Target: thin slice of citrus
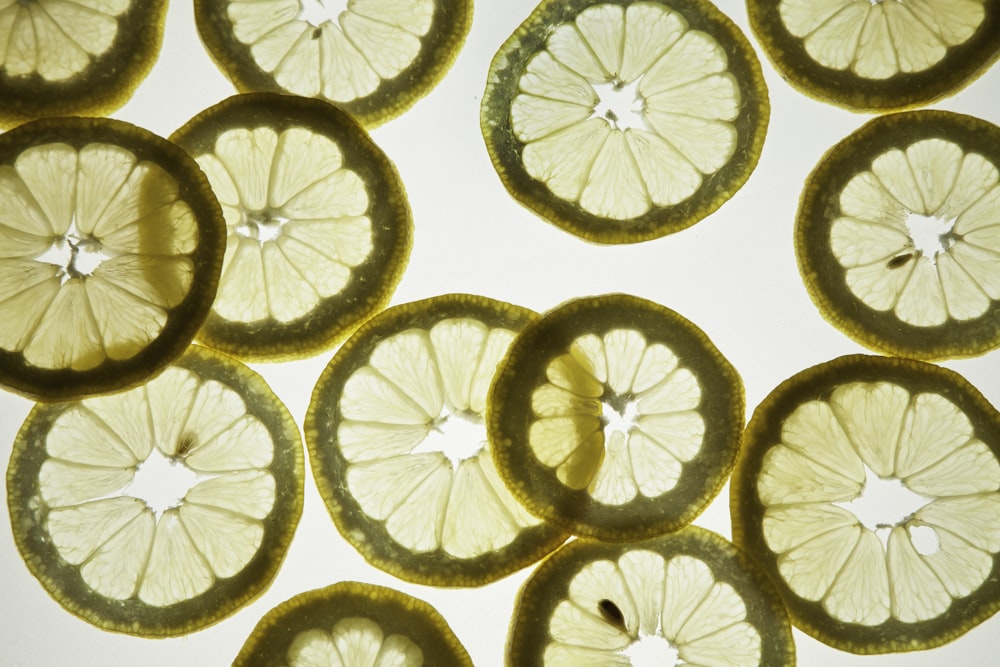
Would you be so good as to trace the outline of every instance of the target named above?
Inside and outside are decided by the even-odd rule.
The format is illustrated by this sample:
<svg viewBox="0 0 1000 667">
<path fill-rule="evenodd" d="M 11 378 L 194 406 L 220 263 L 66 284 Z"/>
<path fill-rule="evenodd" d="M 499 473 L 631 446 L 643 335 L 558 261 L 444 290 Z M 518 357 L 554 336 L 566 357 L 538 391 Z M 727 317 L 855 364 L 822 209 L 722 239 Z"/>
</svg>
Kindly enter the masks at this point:
<svg viewBox="0 0 1000 667">
<path fill-rule="evenodd" d="M 198 630 L 227 616 L 257 597 L 273 580 L 296 527 L 302 508 L 304 468 L 301 436 L 289 412 L 258 375 L 234 359 L 202 347 L 194 346 L 153 380 L 123 392 L 69 402 L 40 404 L 32 410 L 16 438 L 7 474 L 8 502 L 15 541 L 28 567 L 54 599 L 70 612 L 103 629 L 141 636 L 174 636 Z"/>
<path fill-rule="evenodd" d="M 215 294 L 225 246 L 224 223 L 219 206 L 202 171 L 185 152 L 166 140 L 128 123 L 108 119 L 56 118 L 30 122 L 0 136 L 0 385 L 41 400 L 65 399 L 123 388 L 149 377 L 183 352 L 205 319 Z"/>
<path fill-rule="evenodd" d="M 369 320 L 338 351 L 316 384 L 306 418 L 306 440 L 318 488 L 340 532 L 369 562 L 405 580 L 437 586 L 474 586 L 496 580 L 541 558 L 565 539 L 564 534 L 530 515 L 503 486 L 494 466 L 483 423 L 487 391 L 497 364 L 517 332 L 536 315 L 522 308 L 476 295 L 447 294 L 390 308 Z"/>
<path fill-rule="evenodd" d="M 400 115 L 426 94 L 441 80 L 455 59 L 471 26 L 472 1 L 466 0 L 194 0 L 197 28 L 211 56 L 241 92 L 273 91 L 328 100 L 349 111 L 362 125 L 371 128 Z"/>
<path fill-rule="evenodd" d="M 862 2 L 850 0 L 746 0 L 750 24 L 763 49 L 783 77 L 809 96 L 855 110 L 885 111 L 923 105 L 953 93 L 973 81 L 1000 56 L 1000 6 L 994 0 L 935 0 L 911 2 L 873 0 Z"/>
<path fill-rule="evenodd" d="M 888 115 L 873 119 L 828 151 L 806 181 L 794 232 L 799 268 L 811 297 L 828 320 L 860 343 L 883 353 L 926 359 L 975 356 L 1000 346 L 1000 128 L 981 119 L 945 111 L 923 110 Z"/>
<path fill-rule="evenodd" d="M 756 559 L 775 581 L 796 626 L 838 649 L 864 654 L 909 651 L 934 647 L 955 639 L 1000 609 L 1000 422 L 1000 415 L 974 387 L 953 371 L 915 360 L 857 355 L 835 359 L 802 372 L 783 382 L 761 403 L 751 420 L 731 483 L 731 506 L 734 541 Z"/>
<path fill-rule="evenodd" d="M 357 325 L 386 305 L 408 261 L 412 234 L 412 219 L 403 186 L 393 164 L 349 115 L 322 100 L 270 93 L 235 95 L 202 112 L 170 137 L 188 151 L 204 170 L 222 206 L 228 229 L 228 243 L 217 298 L 197 339 L 236 356 L 258 360 L 276 360 L 306 356 L 334 345 Z"/>
<path fill-rule="evenodd" d="M 516 199 L 548 221 L 583 238 L 600 243 L 631 243 L 656 238 L 688 227 L 717 209 L 743 185 L 756 165 L 761 151 L 769 114 L 768 92 L 754 51 L 737 26 L 707 1 L 544 0 L 498 51 L 491 66 L 481 108 L 481 126 L 489 154 L 504 185 Z"/>
<path fill-rule="evenodd" d="M 772 584 L 747 555 L 719 536 L 693 525 L 672 534 L 630 544 L 607 544 L 584 539 L 568 543 L 548 557 L 523 585 L 510 629 L 506 662 L 509 667 L 532 665 L 548 667 L 577 667 L 583 665 L 724 665 L 728 667 L 794 667 L 795 651 L 788 616 Z"/>
<path fill-rule="evenodd" d="M 744 422 L 744 397 L 741 377 L 700 329 L 677 313 L 661 305 L 629 295 L 613 294 L 572 300 L 552 310 L 518 334 L 500 366 L 489 394 L 487 416 L 489 438 L 499 473 L 513 493 L 533 513 L 574 534 L 612 541 L 633 541 L 681 528 L 701 512 L 724 485 L 734 462 Z"/>
</svg>

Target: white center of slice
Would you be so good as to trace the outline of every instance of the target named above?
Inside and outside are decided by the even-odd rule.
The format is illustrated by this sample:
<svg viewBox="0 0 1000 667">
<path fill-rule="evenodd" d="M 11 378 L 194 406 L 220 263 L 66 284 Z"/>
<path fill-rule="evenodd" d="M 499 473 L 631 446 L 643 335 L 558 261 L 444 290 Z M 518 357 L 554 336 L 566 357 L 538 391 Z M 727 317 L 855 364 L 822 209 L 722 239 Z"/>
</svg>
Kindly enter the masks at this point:
<svg viewBox="0 0 1000 667">
<path fill-rule="evenodd" d="M 622 655 L 626 657 L 632 667 L 671 667 L 686 664 L 680 661 L 678 650 L 663 637 L 656 635 L 641 635 L 622 651 Z"/>
<path fill-rule="evenodd" d="M 952 232 L 955 224 L 955 219 L 939 218 L 932 215 L 924 215 L 917 213 L 910 213 L 905 220 L 906 227 L 913 245 L 919 256 L 928 258 L 933 264 L 937 264 L 937 256 L 948 251 L 955 242 Z"/>
<path fill-rule="evenodd" d="M 595 105 L 591 117 L 603 118 L 612 128 L 623 130 L 630 128 L 648 130 L 650 129 L 645 120 L 644 113 L 645 102 L 638 90 L 639 80 L 631 82 L 615 81 L 604 83 L 592 84 L 599 98 L 599 102 Z"/>
<path fill-rule="evenodd" d="M 342 13 L 348 10 L 348 0 L 298 0 L 300 7 L 297 18 L 317 27 L 329 22 L 336 22 Z"/>
<path fill-rule="evenodd" d="M 47 250 L 36 257 L 36 261 L 53 264 L 58 267 L 57 275 L 60 279 L 61 284 L 72 278 L 83 278 L 91 275 L 110 256 L 104 252 L 99 241 L 89 235 L 81 234 L 78 229 L 75 218 L 72 218 L 66 232 L 52 241 L 51 245 Z"/>
<path fill-rule="evenodd" d="M 833 504 L 854 514 L 865 527 L 876 534 L 886 547 L 892 529 L 898 526 L 905 526 L 921 508 L 929 503 L 934 499 L 912 492 L 899 478 L 881 478 L 865 466 L 866 478 L 860 495 L 848 502 L 838 502 Z M 926 556 L 931 553 L 925 540 L 917 550 Z"/>
<path fill-rule="evenodd" d="M 436 419 L 424 440 L 410 452 L 413 454 L 441 452 L 456 470 L 463 461 L 476 457 L 487 445 L 486 429 L 482 418 L 476 415 L 464 414 L 452 414 L 445 408 L 442 415 Z"/>
<path fill-rule="evenodd" d="M 130 484 L 123 490 L 122 494 L 138 498 L 144 501 L 158 519 L 168 510 L 177 508 L 183 503 L 187 492 L 197 484 L 203 477 L 176 458 L 167 457 L 158 448 L 153 448 L 147 458 L 138 465 Z"/>
</svg>

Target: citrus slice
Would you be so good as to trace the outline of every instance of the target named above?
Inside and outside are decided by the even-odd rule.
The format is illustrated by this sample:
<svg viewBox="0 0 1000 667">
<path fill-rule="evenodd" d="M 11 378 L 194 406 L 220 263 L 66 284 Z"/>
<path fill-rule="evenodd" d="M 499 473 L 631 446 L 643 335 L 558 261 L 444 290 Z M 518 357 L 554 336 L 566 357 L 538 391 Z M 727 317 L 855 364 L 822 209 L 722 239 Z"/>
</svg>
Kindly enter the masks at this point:
<svg viewBox="0 0 1000 667">
<path fill-rule="evenodd" d="M 525 309 L 478 296 L 447 294 L 390 308 L 369 320 L 343 345 L 318 379 L 307 414 L 305 432 L 312 468 L 321 494 L 340 532 L 372 564 L 398 577 L 423 584 L 442 586 L 475 586 L 496 580 L 541 558 L 565 539 L 566 535 L 528 514 L 506 490 L 494 467 L 483 420 L 488 387 L 498 363 L 517 332 L 536 315 Z"/>
<path fill-rule="evenodd" d="M 610 541 L 631 541 L 653 536 L 685 526 L 706 507 L 726 481 L 738 449 L 744 416 L 744 397 L 741 377 L 700 329 L 674 311 L 653 302 L 621 293 L 573 300 L 550 311 L 519 333 L 501 364 L 489 394 L 487 420 L 489 437 L 498 471 L 512 492 L 531 512 L 575 534 Z"/>
<path fill-rule="evenodd" d="M 161 45 L 167 2 L 163 0 L 0 0 L 0 126 L 13 126 L 39 117 L 85 114 L 102 115 L 110 113 L 126 102 L 156 61 Z"/>
<path fill-rule="evenodd" d="M 393 164 L 349 115 L 321 100 L 269 93 L 235 95 L 202 112 L 170 137 L 189 152 L 203 168 L 221 204 L 228 231 L 228 243 L 217 297 L 198 338 L 201 342 L 244 358 L 275 360 L 306 356 L 334 345 L 358 324 L 386 305 L 406 265 L 411 244 L 412 221 L 403 186 Z"/>
<path fill-rule="evenodd" d="M 276 665 L 291 667 L 339 666 L 450 667 L 473 667 L 470 657 L 443 617 L 430 604 L 393 589 L 360 582 L 341 582 L 325 588 L 305 592 L 287 600 L 268 612 L 255 627 L 233 663 L 233 667 L 272 667 Z"/>
<path fill-rule="evenodd" d="M 808 178 L 799 206 L 795 236 L 799 267 L 809 293 L 825 317 L 852 338 L 873 349 L 895 355 L 927 359 L 974 356 L 1000 346 L 1000 138 L 1000 128 L 978 118 L 943 111 L 923 110 L 877 117 L 832 148 Z"/>
<path fill-rule="evenodd" d="M 213 59 L 241 92 L 271 91 L 324 99 L 349 111 L 362 125 L 370 128 L 395 118 L 427 94 L 441 79 L 453 63 L 471 26 L 472 0 L 194 0 L 195 15 L 199 34 Z"/>
<path fill-rule="evenodd" d="M 523 585 L 509 633 L 507 666 L 536 665 L 547 667 L 576 667 L 582 665 L 724 665 L 728 667 L 794 667 L 795 651 L 788 617 L 772 584 L 746 555 L 718 535 L 690 525 L 673 534 L 630 544 L 607 544 L 584 539 L 567 543 L 545 560 Z"/>
<path fill-rule="evenodd" d="M 214 298 L 224 250 L 224 225 L 219 206 L 200 168 L 186 153 L 169 142 L 135 126 L 109 119 L 57 118 L 30 122 L 0 136 L 0 383 L 25 395 L 44 400 L 64 399 L 123 388 L 145 379 L 181 354 L 203 322 Z"/>
<path fill-rule="evenodd" d="M 1000 415 L 976 389 L 953 371 L 914 360 L 855 355 L 836 359 L 801 372 L 783 383 L 764 400 L 751 419 L 730 486 L 734 541 L 756 559 L 775 581 L 795 624 L 806 632 L 838 649 L 865 654 L 927 649 L 951 641 L 1000 609 L 1000 422 Z"/>
<path fill-rule="evenodd" d="M 751 27 L 764 50 L 783 77 L 809 96 L 855 110 L 884 111 L 926 104 L 946 96 L 970 83 L 1000 56 L 1000 11 L 992 0 L 922 0 L 917 2 L 836 0 L 746 0 Z"/>
<path fill-rule="evenodd" d="M 194 346 L 153 380 L 123 392 L 64 403 L 39 404 L 31 411 L 16 438 L 7 474 L 8 502 L 15 541 L 28 567 L 52 597 L 70 612 L 101 628 L 141 636 L 174 636 L 198 630 L 236 611 L 266 589 L 278 569 L 298 521 L 302 507 L 304 467 L 300 433 L 287 410 L 259 376 L 238 361 L 202 347 Z"/>
<path fill-rule="evenodd" d="M 601 243 L 631 243 L 653 239 L 690 226 L 718 208 L 742 186 L 758 162 L 770 113 L 765 81 L 752 47 L 736 26 L 708 1 L 544 0 L 509 38 L 493 59 L 481 107 L 481 127 L 489 154 L 504 185 L 517 200 L 542 217 L 579 237 Z"/>
</svg>

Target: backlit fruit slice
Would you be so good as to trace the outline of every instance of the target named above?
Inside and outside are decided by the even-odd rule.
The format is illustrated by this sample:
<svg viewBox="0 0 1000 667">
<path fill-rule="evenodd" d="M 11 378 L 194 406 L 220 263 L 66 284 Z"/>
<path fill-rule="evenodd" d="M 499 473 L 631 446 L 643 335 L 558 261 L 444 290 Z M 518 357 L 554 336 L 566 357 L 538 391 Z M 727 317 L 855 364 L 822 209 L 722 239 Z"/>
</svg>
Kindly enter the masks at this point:
<svg viewBox="0 0 1000 667">
<path fill-rule="evenodd" d="M 865 654 L 927 649 L 952 640 L 1000 610 L 1000 415 L 977 390 L 953 371 L 914 360 L 856 355 L 840 358 L 802 372 L 785 381 L 766 398 L 753 415 L 731 483 L 731 507 L 734 541 L 756 559 L 776 582 L 795 624 L 806 632 L 838 649 Z"/>
<path fill-rule="evenodd" d="M 473 667 L 470 657 L 443 617 L 429 604 L 393 589 L 360 582 L 341 582 L 328 587 L 300 594 L 282 603 L 267 613 L 256 626 L 233 663 L 233 667 L 317 667 L 321 666 L 352 667 Z"/>
<path fill-rule="evenodd" d="M 443 77 L 455 59 L 471 26 L 472 1 L 466 0 L 194 0 L 197 28 L 211 56 L 241 92 L 271 91 L 329 100 L 348 111 L 368 129 L 398 116 L 429 92 Z"/>
<path fill-rule="evenodd" d="M 746 555 L 718 535 L 690 525 L 673 534 L 631 544 L 610 544 L 584 540 L 572 541 L 552 554 L 524 584 L 510 629 L 506 664 L 510 667 L 533 665 L 548 667 L 578 667 L 582 665 L 675 665 L 743 667 L 794 667 L 795 653 L 789 620 L 774 587 Z"/>
<path fill-rule="evenodd" d="M 269 93 L 235 95 L 200 113 L 170 137 L 197 159 L 221 203 L 228 230 L 228 243 L 217 297 L 198 337 L 201 342 L 238 356 L 258 360 L 275 360 L 307 356 L 333 345 L 371 315 L 385 307 L 408 261 L 412 235 L 412 219 L 403 186 L 393 165 L 362 128 L 344 112 L 321 100 Z"/>
<path fill-rule="evenodd" d="M 167 0 L 0 0 L 0 126 L 11 126 L 41 117 L 84 114 L 107 115 L 126 102 L 157 59 L 161 44 Z"/>
<path fill-rule="evenodd" d="M 746 0 L 751 28 L 779 72 L 800 90 L 821 100 L 855 110 L 883 111 L 925 104 L 951 94 L 972 81 L 1000 56 L 1000 4 L 994 0 L 922 0 L 911 2 L 876 0 Z"/>
<path fill-rule="evenodd" d="M 924 110 L 888 115 L 874 119 L 828 151 L 807 180 L 798 211 L 795 236 L 799 267 L 808 290 L 824 317 L 860 343 L 886 354 L 927 359 L 975 356 L 1000 346 L 1000 128 L 981 119 L 942 111 Z"/>
<path fill-rule="evenodd" d="M 127 391 L 73 402 L 38 404 L 29 415 L 16 438 L 7 474 L 8 501 L 15 541 L 28 567 L 54 599 L 71 612 L 102 629 L 149 637 L 181 635 L 214 623 L 255 599 L 271 582 L 285 554 L 301 513 L 304 467 L 301 436 L 288 411 L 259 376 L 234 359 L 194 345 L 181 358 L 154 379 Z"/>
<path fill-rule="evenodd" d="M 499 50 L 492 63 L 481 107 L 481 127 L 489 154 L 504 185 L 516 199 L 542 217 L 573 234 L 598 243 L 631 243 L 653 239 L 690 226 L 718 208 L 742 186 L 758 162 L 770 113 L 765 81 L 752 48 L 737 26 L 706 0 L 597 0 L 544 0 Z"/>
<path fill-rule="evenodd" d="M 567 536 L 530 515 L 509 493 L 498 476 L 487 442 L 483 418 L 488 385 L 514 334 L 537 315 L 520 307 L 478 296 L 450 294 L 392 307 L 369 320 L 344 344 L 320 376 L 307 413 L 305 432 L 313 473 L 322 496 L 340 532 L 372 564 L 406 580 L 436 586 L 477 586 L 497 579 L 533 563 L 560 544 Z"/>
<path fill-rule="evenodd" d="M 678 529 L 693 520 L 721 489 L 732 467 L 744 422 L 744 397 L 741 377 L 700 329 L 674 311 L 652 302 L 622 293 L 574 300 L 553 309 L 519 333 L 499 368 L 489 395 L 487 416 L 488 432 L 498 471 L 512 492 L 532 513 L 575 534 L 610 541 L 634 541 Z"/>
<path fill-rule="evenodd" d="M 220 208 L 202 171 L 184 151 L 167 141 L 133 125 L 109 119 L 57 118 L 30 122 L 0 136 L 0 384 L 31 397 L 46 400 L 66 399 L 123 388 L 144 380 L 182 353 L 204 321 L 215 294 L 224 251 L 224 223 Z"/>
</svg>

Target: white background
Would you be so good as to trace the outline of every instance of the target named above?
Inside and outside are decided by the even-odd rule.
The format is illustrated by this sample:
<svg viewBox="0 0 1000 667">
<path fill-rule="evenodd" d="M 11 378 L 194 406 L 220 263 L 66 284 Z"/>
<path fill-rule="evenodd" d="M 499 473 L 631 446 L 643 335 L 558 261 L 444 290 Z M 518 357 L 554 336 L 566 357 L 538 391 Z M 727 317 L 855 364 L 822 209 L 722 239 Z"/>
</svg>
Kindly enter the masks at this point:
<svg viewBox="0 0 1000 667">
<path fill-rule="evenodd" d="M 772 104 L 769 130 L 760 163 L 746 185 L 721 209 L 687 231 L 635 246 L 606 247 L 589 244 L 542 221 L 510 198 L 492 169 L 479 129 L 479 104 L 492 55 L 535 6 L 534 0 L 479 0 L 469 38 L 444 82 L 407 113 L 371 133 L 397 166 L 407 189 L 415 222 L 415 239 L 408 267 L 394 296 L 394 304 L 448 292 L 478 293 L 543 311 L 573 297 L 621 291 L 649 298 L 675 309 L 702 327 L 745 378 L 748 413 L 782 380 L 807 367 L 843 354 L 865 351 L 823 320 L 807 295 L 796 266 L 791 234 L 802 181 L 826 150 L 869 118 L 809 99 L 787 85 L 760 54 Z M 7 665 L 87 665 L 208 666 L 229 664 L 258 619 L 274 605 L 300 592 L 343 580 L 361 580 L 395 587 L 432 603 L 445 616 L 479 667 L 501 665 L 507 626 L 525 570 L 483 589 L 447 590 L 406 584 L 369 566 L 338 534 L 311 480 L 307 477 L 304 514 L 286 560 L 273 585 L 255 603 L 208 629 L 177 639 L 147 640 L 100 631 L 63 610 L 28 572 L 12 542 L 8 514 L 0 511 L 0 544 L 0 663 Z M 207 55 L 196 33 L 190 0 L 176 0 L 170 5 L 163 48 L 158 62 L 131 101 L 115 115 L 166 136 L 198 112 L 235 92 Z M 795 631 L 799 663 L 804 666 L 920 666 L 996 664 L 1000 617 L 995 617 L 942 649 L 913 654 L 864 657 L 841 653 Z M 301 425 L 313 384 L 332 351 L 304 361 L 258 367 Z M 935 106 L 972 114 L 1000 124 L 1000 67 L 994 67 L 970 87 Z M 944 363 L 964 375 L 996 404 L 1000 404 L 1000 351 L 976 359 Z M 32 404 L 0 389 L 0 460 L 7 460 L 15 434 Z M 729 537 L 728 498 L 725 491 L 695 523 Z M 745 5 L 740 0 L 721 0 L 717 3 L 750 37 Z"/>
</svg>

